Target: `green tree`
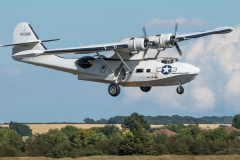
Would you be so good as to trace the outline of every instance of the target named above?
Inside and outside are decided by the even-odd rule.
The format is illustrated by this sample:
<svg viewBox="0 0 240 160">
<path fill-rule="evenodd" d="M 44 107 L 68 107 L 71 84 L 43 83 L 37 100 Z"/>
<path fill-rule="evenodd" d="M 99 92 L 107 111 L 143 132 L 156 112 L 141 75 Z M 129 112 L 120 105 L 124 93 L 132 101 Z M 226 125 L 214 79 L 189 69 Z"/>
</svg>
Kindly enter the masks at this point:
<svg viewBox="0 0 240 160">
<path fill-rule="evenodd" d="M 77 135 L 79 131 L 80 130 L 76 127 L 70 125 L 66 125 L 68 126 L 61 128 L 61 131 L 64 133 L 69 137 L 74 136 L 72 135 Z"/>
<path fill-rule="evenodd" d="M 8 157 L 8 156 L 12 157 L 16 156 L 20 156 L 23 148 L 23 146 L 21 142 L 22 137 L 15 131 L 11 129 L 7 128 L 1 128 L 0 131 L 0 157 Z"/>
<path fill-rule="evenodd" d="M 135 125 L 140 124 L 142 125 L 145 130 L 149 131 L 151 130 L 151 126 L 149 125 L 147 120 L 145 120 L 143 115 L 139 115 L 138 113 L 133 113 L 129 116 L 125 117 L 125 120 L 122 125 L 121 125 L 123 129 L 127 129 L 126 128 L 130 129 L 130 131 L 133 131 Z"/>
<path fill-rule="evenodd" d="M 103 133 L 96 133 L 94 130 L 90 129 L 81 129 L 79 133 L 75 136 L 73 144 L 73 146 L 78 147 L 76 148 L 82 149 L 86 148 L 90 145 L 94 145 L 98 142 L 104 139 L 106 139 L 106 138 Z"/>
<path fill-rule="evenodd" d="M 124 122 L 125 116 L 117 116 L 109 118 L 108 123 L 109 124 L 120 124 Z"/>
<path fill-rule="evenodd" d="M 42 156 L 46 157 L 50 157 L 52 156 L 51 147 L 52 147 L 50 143 L 47 140 L 47 134 L 41 134 L 37 133 L 37 135 L 36 133 L 34 139 L 32 138 L 28 138 L 26 141 L 26 151 L 28 156 L 38 157 Z"/>
<path fill-rule="evenodd" d="M 122 145 L 120 148 L 120 154 L 125 155 L 136 155 L 134 154 L 141 155 L 148 155 L 153 154 L 152 143 L 151 138 L 152 138 L 151 134 L 150 134 L 146 131 L 141 123 L 134 123 L 133 130 L 132 132 L 127 128 L 124 133 L 124 142 L 123 140 Z"/>
<path fill-rule="evenodd" d="M 32 130 L 28 127 L 30 126 L 24 125 L 20 123 L 13 122 L 11 121 L 9 125 L 9 128 L 14 130 L 22 136 L 27 136 L 31 137 L 32 135 Z"/>
<path fill-rule="evenodd" d="M 232 127 L 234 127 L 238 129 L 240 129 L 240 114 L 236 115 L 235 115 L 232 122 Z"/>
<path fill-rule="evenodd" d="M 72 151 L 71 143 L 68 139 L 67 135 L 60 130 L 58 129 L 51 129 L 46 133 L 37 135 L 33 141 L 30 137 L 26 142 L 26 149 L 27 153 L 31 156 L 48 156 L 54 158 L 58 158 L 69 157 L 70 155 L 71 149 Z"/>
<path fill-rule="evenodd" d="M 106 119 L 101 118 L 101 119 L 96 121 L 95 124 L 108 124 L 108 120 Z"/>
<path fill-rule="evenodd" d="M 211 130 L 210 130 L 203 132 L 206 139 L 207 140 L 226 140 L 230 139 L 230 134 L 227 133 L 225 128 L 219 128 Z"/>
<path fill-rule="evenodd" d="M 119 128 L 120 127 L 115 126 L 117 125 L 110 124 L 108 124 L 103 127 L 92 127 L 91 129 L 96 131 L 96 133 L 103 133 L 106 137 L 110 138 L 111 135 L 117 132 L 121 133 L 119 132 L 121 132 Z"/>
<path fill-rule="evenodd" d="M 84 121 L 86 124 L 94 124 L 96 122 L 94 120 L 89 118 L 85 118 Z"/>
<path fill-rule="evenodd" d="M 184 128 L 188 128 L 188 127 L 182 124 L 170 124 L 160 127 L 160 129 L 167 129 L 177 133 L 181 133 L 181 132 Z"/>
</svg>

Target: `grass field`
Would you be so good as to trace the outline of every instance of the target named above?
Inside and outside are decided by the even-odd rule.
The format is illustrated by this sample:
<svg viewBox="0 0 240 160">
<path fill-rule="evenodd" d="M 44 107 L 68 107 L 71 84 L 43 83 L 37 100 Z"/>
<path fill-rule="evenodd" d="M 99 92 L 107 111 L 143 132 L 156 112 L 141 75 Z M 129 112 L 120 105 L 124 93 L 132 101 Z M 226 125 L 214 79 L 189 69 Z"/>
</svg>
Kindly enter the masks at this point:
<svg viewBox="0 0 240 160">
<path fill-rule="evenodd" d="M 62 129 L 60 128 L 64 127 L 68 125 L 70 125 L 80 128 L 87 129 L 93 127 L 102 127 L 106 124 L 25 124 L 27 125 L 32 129 L 33 133 L 37 133 L 35 132 L 42 133 L 46 132 L 50 129 L 56 129 L 54 128 Z M 211 129 L 218 128 L 220 124 L 199 124 L 199 128 L 200 127 L 203 129 Z M 153 128 L 164 126 L 162 125 L 151 125 L 152 129 Z M 8 127 L 9 125 L 7 124 L 5 125 L 0 125 L 0 126 L 4 127 Z M 117 124 L 115 125 L 121 129 L 121 124 Z M 231 124 L 222 124 L 225 125 L 231 126 Z"/>
<path fill-rule="evenodd" d="M 84 157 L 72 159 L 73 158 L 67 158 L 55 159 L 58 160 L 238 160 L 240 159 L 240 155 L 221 155 L 201 156 L 183 155 L 165 155 L 161 156 L 100 156 Z M 0 158 L 0 160 L 56 160 L 52 158 L 40 157 L 22 157 L 16 158 L 8 157 L 4 158 L 6 157 L 2 158 Z"/>
</svg>

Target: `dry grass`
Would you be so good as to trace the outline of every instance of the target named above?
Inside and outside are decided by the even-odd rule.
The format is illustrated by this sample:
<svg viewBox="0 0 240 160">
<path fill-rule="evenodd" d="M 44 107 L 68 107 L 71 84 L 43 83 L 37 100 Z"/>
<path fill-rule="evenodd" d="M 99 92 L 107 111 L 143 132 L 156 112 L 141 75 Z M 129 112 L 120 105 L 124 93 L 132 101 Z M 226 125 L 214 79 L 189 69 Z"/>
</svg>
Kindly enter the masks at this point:
<svg viewBox="0 0 240 160">
<path fill-rule="evenodd" d="M 93 127 L 104 127 L 105 124 L 27 124 L 25 125 L 29 126 L 33 133 L 37 133 L 35 132 L 41 133 L 48 132 L 49 129 L 61 129 L 61 128 L 66 126 L 69 125 L 79 128 L 86 129 Z M 0 126 L 4 127 L 8 127 L 10 125 L 0 125 Z M 116 124 L 117 127 L 121 128 L 121 124 Z"/>
<path fill-rule="evenodd" d="M 78 128 L 87 129 L 93 127 L 103 127 L 106 125 L 104 124 L 25 124 L 30 127 L 31 130 L 32 128 L 33 133 L 38 133 L 36 132 L 41 133 L 48 132 L 49 129 L 57 129 L 55 128 L 61 129 L 61 128 L 66 126 L 69 125 L 74 126 Z M 164 125 L 151 125 L 151 127 L 155 128 L 156 127 L 160 127 Z M 5 127 L 9 127 L 9 125 L 7 124 L 5 125 L 0 125 L 0 126 Z M 121 124 L 117 124 L 115 125 L 121 129 Z"/>
<path fill-rule="evenodd" d="M 27 125 L 32 129 L 33 133 L 37 133 L 35 132 L 41 133 L 48 132 L 49 129 L 56 129 L 56 128 L 60 129 L 68 125 L 74 126 L 78 128 L 89 129 L 87 128 L 96 127 L 104 127 L 105 124 L 25 124 Z M 219 127 L 219 125 L 227 125 L 231 127 L 231 124 L 199 124 L 199 127 L 203 128 L 201 129 L 206 129 L 206 130 L 210 129 L 214 129 Z M 165 125 L 151 125 L 152 128 L 155 128 L 160 127 Z M 7 124 L 5 125 L 0 125 L 0 126 L 4 127 L 8 127 L 9 125 Z M 121 129 L 121 124 L 117 124 L 115 125 Z M 186 125 L 188 124 L 183 124 Z"/>
<path fill-rule="evenodd" d="M 199 124 L 199 127 L 203 128 L 201 129 L 206 129 L 206 130 L 210 129 L 214 129 L 219 128 L 220 125 L 223 125 L 231 127 L 233 125 L 229 124 Z"/>
<path fill-rule="evenodd" d="M 62 158 L 59 160 L 238 160 L 240 159 L 240 155 L 220 155 L 202 156 L 183 155 L 164 155 L 162 156 L 100 156 L 84 157 L 72 159 L 70 158 Z M 17 158 L 7 157 L 5 158 L 0 158 L 0 160 L 56 160 L 52 158 L 40 157 L 21 157 Z"/>
</svg>

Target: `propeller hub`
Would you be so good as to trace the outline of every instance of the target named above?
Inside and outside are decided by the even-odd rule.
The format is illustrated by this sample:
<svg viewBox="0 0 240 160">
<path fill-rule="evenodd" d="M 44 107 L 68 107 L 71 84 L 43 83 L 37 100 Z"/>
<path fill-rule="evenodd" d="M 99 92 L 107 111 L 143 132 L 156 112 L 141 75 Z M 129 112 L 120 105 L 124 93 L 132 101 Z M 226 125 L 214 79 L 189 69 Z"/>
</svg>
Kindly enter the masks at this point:
<svg viewBox="0 0 240 160">
<path fill-rule="evenodd" d="M 147 38 L 145 38 L 144 42 L 144 46 L 146 49 L 149 44 L 149 39 Z"/>
<path fill-rule="evenodd" d="M 170 38 L 170 43 L 173 47 L 174 46 L 176 45 L 175 36 L 173 34 Z"/>
</svg>

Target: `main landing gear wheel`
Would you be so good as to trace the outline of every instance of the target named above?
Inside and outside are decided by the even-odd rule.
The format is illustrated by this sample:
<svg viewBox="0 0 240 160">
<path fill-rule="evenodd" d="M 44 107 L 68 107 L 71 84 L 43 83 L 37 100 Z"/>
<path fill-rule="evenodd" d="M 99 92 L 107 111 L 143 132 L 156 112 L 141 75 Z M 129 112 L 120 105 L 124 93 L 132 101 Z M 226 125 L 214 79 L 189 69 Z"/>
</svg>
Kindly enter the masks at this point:
<svg viewBox="0 0 240 160">
<path fill-rule="evenodd" d="M 149 87 L 143 86 L 145 87 L 140 87 L 140 89 L 144 92 L 149 92 L 151 89 L 151 87 Z"/>
<path fill-rule="evenodd" d="M 118 96 L 120 93 L 120 88 L 118 84 L 114 83 L 113 83 L 109 85 L 108 90 L 109 94 L 114 97 Z"/>
<path fill-rule="evenodd" d="M 178 86 L 176 90 L 178 94 L 183 94 L 184 92 L 184 88 L 182 86 Z"/>
</svg>

